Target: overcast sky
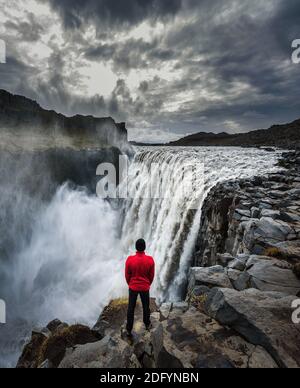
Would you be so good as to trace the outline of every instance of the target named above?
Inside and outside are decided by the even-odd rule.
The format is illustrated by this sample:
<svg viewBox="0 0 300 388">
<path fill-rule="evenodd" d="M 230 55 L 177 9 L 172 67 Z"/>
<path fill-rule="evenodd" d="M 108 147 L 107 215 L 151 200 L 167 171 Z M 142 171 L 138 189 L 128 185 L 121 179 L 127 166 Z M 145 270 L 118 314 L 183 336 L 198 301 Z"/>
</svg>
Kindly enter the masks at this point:
<svg viewBox="0 0 300 388">
<path fill-rule="evenodd" d="M 35 99 L 44 107 L 69 115 L 78 114 L 92 114 L 96 116 L 111 116 L 118 121 L 126 121 L 131 140 L 155 142 L 173 140 L 184 135 L 200 131 L 227 132 L 231 133 L 266 127 L 300 118 L 300 66 L 291 62 L 292 41 L 300 37 L 300 0 L 38 0 L 0 0 L 0 36 L 7 44 L 7 64 L 0 64 L 0 88 Z"/>
</svg>

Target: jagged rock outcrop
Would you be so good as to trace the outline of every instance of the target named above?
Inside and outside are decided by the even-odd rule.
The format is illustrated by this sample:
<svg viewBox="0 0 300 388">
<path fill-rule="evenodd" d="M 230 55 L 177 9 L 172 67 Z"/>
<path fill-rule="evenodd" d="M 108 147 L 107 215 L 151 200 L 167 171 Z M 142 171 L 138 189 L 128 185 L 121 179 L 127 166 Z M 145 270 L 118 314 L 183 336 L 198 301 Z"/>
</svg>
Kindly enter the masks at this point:
<svg viewBox="0 0 300 388">
<path fill-rule="evenodd" d="M 300 291 L 300 283 L 297 269 L 299 265 L 300 231 L 300 190 L 300 152 L 294 152 L 283 155 L 280 165 L 287 169 L 264 177 L 258 177 L 220 184 L 212 190 L 204 204 L 203 209 L 200 232 L 194 255 L 194 267 L 208 267 L 218 265 L 225 267 L 234 287 L 238 290 L 254 287 L 262 291 L 279 291 L 294 295 L 298 295 Z"/>
<path fill-rule="evenodd" d="M 154 300 L 151 307 L 158 311 L 151 313 L 152 329 L 147 332 L 143 326 L 140 306 L 138 307 L 133 339 L 129 339 L 124 336 L 122 328 L 125 324 L 124 315 L 126 311 L 127 300 L 118 300 L 111 302 L 99 319 L 97 324 L 90 333 L 104 337 L 97 341 L 92 340 L 84 344 L 77 344 L 71 343 L 67 349 L 63 348 L 64 354 L 58 366 L 60 368 L 168 368 L 275 368 L 279 367 L 274 359 L 262 346 L 252 344 L 241 337 L 234 331 L 220 324 L 205 313 L 203 309 L 204 303 L 195 300 L 187 302 L 162 305 L 160 309 L 154 306 Z M 41 336 L 41 341 L 36 344 L 36 337 L 34 333 L 31 340 L 26 347 L 19 362 L 19 367 L 34 366 L 38 365 L 39 368 L 53 368 L 57 367 L 57 362 L 53 363 L 52 359 L 46 359 L 46 353 L 40 350 L 45 348 L 42 342 L 50 340 Z M 105 319 L 106 325 L 101 324 Z"/>
<path fill-rule="evenodd" d="M 279 366 L 289 368 L 300 368 L 300 327 L 294 324 L 291 319 L 292 313 L 292 303 L 294 298 L 285 294 L 273 292 L 261 292 L 254 289 L 250 289 L 242 292 L 226 289 L 216 289 L 210 293 L 205 307 L 209 315 L 214 318 L 223 325 L 229 326 L 253 344 L 263 347 L 277 362 Z"/>
<path fill-rule="evenodd" d="M 25 347 L 17 365 L 17 368 L 24 369 L 29 369 L 41 367 L 57 368 L 65 356 L 67 349 L 73 348 L 74 346 L 94 343 L 101 339 L 100 335 L 96 332 L 91 330 L 86 326 L 78 325 L 70 326 L 57 320 L 56 320 L 49 323 L 48 327 L 33 330 L 31 340 Z"/>
<path fill-rule="evenodd" d="M 279 367 L 300 368 L 300 325 L 292 320 L 294 302 L 300 295 L 300 272 L 299 268 L 300 226 L 299 220 L 300 214 L 300 163 L 299 152 L 284 154 L 280 164 L 287 170 L 266 176 L 220 184 L 212 190 L 204 204 L 201 223 L 201 227 L 194 257 L 194 262 L 189 275 L 188 299 L 201 305 L 206 314 L 223 326 L 229 327 L 252 344 L 264 349 Z M 224 286 L 228 278 L 232 286 Z"/>
<path fill-rule="evenodd" d="M 231 258 L 235 258 L 239 254 L 267 256 L 278 258 L 283 258 L 295 264 L 299 258 L 300 234 L 300 177 L 300 152 L 285 154 L 283 159 L 280 163 L 289 169 L 263 177 L 258 177 L 220 184 L 212 190 L 204 204 L 202 213 L 201 228 L 194 255 L 194 266 L 227 265 Z"/>
</svg>

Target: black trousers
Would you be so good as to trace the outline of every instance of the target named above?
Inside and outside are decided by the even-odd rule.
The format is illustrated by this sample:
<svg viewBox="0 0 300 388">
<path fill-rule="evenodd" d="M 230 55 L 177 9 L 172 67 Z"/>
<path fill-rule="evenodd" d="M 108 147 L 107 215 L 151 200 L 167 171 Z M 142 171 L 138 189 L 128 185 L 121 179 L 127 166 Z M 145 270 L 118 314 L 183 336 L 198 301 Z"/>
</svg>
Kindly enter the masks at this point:
<svg viewBox="0 0 300 388">
<path fill-rule="evenodd" d="M 142 303 L 143 309 L 143 320 L 146 327 L 150 325 L 151 321 L 150 320 L 150 295 L 149 291 L 147 292 L 137 292 L 130 290 L 129 291 L 129 301 L 127 319 L 127 330 L 130 334 L 131 333 L 134 325 L 134 315 L 137 301 L 138 295 L 140 295 Z"/>
</svg>

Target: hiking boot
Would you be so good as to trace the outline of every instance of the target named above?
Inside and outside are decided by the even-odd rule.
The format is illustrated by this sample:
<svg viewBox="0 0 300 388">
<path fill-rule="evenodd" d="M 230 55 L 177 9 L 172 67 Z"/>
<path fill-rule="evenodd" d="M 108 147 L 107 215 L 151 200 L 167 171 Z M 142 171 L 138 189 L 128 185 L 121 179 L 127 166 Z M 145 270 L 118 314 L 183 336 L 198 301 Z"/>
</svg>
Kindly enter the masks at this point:
<svg viewBox="0 0 300 388">
<path fill-rule="evenodd" d="M 133 338 L 133 334 L 126 329 L 127 328 L 122 327 L 121 332 L 121 337 L 124 339 L 131 339 Z"/>
</svg>

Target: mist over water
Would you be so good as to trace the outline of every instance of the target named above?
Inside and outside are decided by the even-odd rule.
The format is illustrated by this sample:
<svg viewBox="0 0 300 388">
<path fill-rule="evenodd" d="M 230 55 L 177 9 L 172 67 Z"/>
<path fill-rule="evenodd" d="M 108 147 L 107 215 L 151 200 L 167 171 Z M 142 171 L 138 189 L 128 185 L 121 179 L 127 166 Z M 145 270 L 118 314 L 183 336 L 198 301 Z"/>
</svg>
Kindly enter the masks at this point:
<svg viewBox="0 0 300 388">
<path fill-rule="evenodd" d="M 6 300 L 8 311 L 8 324 L 0 327 L 0 366 L 13 366 L 26 337 L 32 326 L 46 325 L 51 320 L 57 318 L 70 323 L 78 322 L 93 325 L 105 305 L 113 298 L 126 295 L 127 289 L 123 275 L 126 256 L 134 250 L 134 243 L 137 238 L 145 238 L 148 244 L 148 253 L 154 256 L 157 264 L 157 276 L 152 293 L 161 300 L 180 300 L 182 287 L 199 227 L 202 203 L 209 189 L 218 182 L 233 178 L 257 175 L 276 170 L 277 154 L 254 149 L 202 148 L 138 148 L 134 162 L 129 170 L 129 187 L 136 194 L 133 199 L 126 200 L 122 209 L 114 209 L 109 203 L 89 194 L 83 189 L 71 187 L 65 184 L 53 191 L 49 198 L 45 193 L 51 184 L 46 174 L 37 187 L 28 162 L 24 170 L 2 160 L 0 173 L 2 181 L 0 203 L 1 220 L 0 225 L 0 298 Z M 151 187 L 157 194 L 162 187 L 163 197 L 151 198 L 145 194 Z M 183 195 L 183 187 L 193 187 L 193 191 Z M 154 175 L 149 176 L 149 167 L 155 162 Z M 188 174 L 182 175 L 183 166 L 187 167 Z M 19 174 L 11 174 L 12 169 Z"/>
<path fill-rule="evenodd" d="M 118 214 L 112 210 L 109 204 L 95 197 L 90 197 L 83 191 L 75 191 L 64 185 L 57 192 L 48 207 L 42 209 L 34 224 L 32 237 L 30 243 L 15 257 L 14 270 L 12 279 L 15 301 L 15 305 L 23 318 L 45 323 L 57 316 L 62 320 L 91 323 L 112 296 L 116 295 L 120 292 L 122 281 L 123 258 L 117 233 L 118 229 Z M 20 292 L 19 296 L 16 291 Z"/>
</svg>

